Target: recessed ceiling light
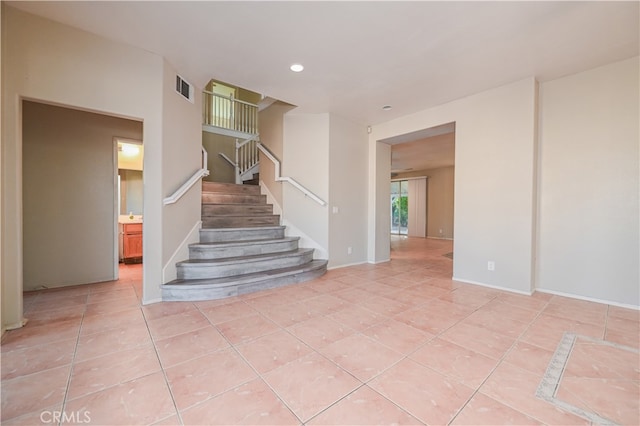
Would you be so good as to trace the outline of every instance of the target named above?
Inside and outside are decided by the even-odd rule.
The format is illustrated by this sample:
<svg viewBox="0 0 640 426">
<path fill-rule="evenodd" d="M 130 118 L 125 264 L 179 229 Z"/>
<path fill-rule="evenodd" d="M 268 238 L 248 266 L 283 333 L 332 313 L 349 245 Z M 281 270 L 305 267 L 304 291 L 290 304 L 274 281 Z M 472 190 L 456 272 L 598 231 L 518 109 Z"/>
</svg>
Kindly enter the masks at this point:
<svg viewBox="0 0 640 426">
<path fill-rule="evenodd" d="M 385 111 L 388 111 L 392 109 L 392 106 L 390 105 L 385 105 L 381 108 Z"/>
<path fill-rule="evenodd" d="M 300 64 L 294 64 L 290 66 L 291 71 L 296 72 L 300 72 L 304 70 L 304 66 Z"/>
<path fill-rule="evenodd" d="M 121 146 L 121 150 L 122 154 L 129 157 L 138 155 L 139 151 L 140 151 L 138 146 L 131 144 L 122 143 Z"/>
</svg>

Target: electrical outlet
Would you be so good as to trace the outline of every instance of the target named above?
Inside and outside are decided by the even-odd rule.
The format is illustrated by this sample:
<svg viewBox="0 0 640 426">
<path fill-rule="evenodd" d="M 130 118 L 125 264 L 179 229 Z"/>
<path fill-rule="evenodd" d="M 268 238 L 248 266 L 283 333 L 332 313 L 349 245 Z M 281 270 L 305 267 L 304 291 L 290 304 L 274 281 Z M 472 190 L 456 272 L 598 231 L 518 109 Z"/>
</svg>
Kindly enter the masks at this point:
<svg viewBox="0 0 640 426">
<path fill-rule="evenodd" d="M 348 247 L 347 250 L 347 254 L 350 255 L 352 254 L 352 247 Z"/>
<path fill-rule="evenodd" d="M 439 234 L 443 234 L 443 229 L 439 229 Z"/>
<path fill-rule="evenodd" d="M 494 271 L 495 269 L 495 262 L 493 261 L 488 261 L 487 268 L 490 271 Z"/>
</svg>

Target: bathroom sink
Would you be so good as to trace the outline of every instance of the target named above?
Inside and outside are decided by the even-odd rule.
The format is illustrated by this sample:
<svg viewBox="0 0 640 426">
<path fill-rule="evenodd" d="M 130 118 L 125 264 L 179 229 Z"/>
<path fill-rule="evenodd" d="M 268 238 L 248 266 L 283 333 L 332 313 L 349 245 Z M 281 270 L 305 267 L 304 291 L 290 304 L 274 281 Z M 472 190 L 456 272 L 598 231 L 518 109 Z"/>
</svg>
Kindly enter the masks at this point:
<svg viewBox="0 0 640 426">
<path fill-rule="evenodd" d="M 118 223 L 123 224 L 138 223 L 142 223 L 143 221 L 142 215 L 133 215 L 133 218 L 129 215 L 119 215 L 118 222 Z"/>
</svg>

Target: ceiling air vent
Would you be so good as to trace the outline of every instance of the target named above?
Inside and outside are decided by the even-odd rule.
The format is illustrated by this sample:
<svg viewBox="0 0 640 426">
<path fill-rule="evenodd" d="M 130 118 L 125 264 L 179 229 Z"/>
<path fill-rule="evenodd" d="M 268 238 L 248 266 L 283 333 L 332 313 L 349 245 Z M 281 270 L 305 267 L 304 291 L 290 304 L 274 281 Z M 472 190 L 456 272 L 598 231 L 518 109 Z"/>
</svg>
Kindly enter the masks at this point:
<svg viewBox="0 0 640 426">
<path fill-rule="evenodd" d="M 194 87 L 180 76 L 178 74 L 176 77 L 176 91 L 189 101 L 194 104 Z"/>
</svg>

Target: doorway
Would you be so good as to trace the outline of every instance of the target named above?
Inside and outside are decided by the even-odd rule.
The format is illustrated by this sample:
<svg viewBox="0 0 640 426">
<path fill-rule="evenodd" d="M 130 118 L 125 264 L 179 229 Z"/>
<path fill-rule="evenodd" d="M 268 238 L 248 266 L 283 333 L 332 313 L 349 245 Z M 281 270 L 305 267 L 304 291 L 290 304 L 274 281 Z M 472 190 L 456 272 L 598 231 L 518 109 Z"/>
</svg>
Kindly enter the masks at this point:
<svg viewBox="0 0 640 426">
<path fill-rule="evenodd" d="M 422 216 L 425 222 L 426 238 L 449 240 L 453 241 L 454 223 L 455 137 L 456 128 L 455 121 L 436 126 L 377 140 L 376 145 L 377 164 L 382 166 L 385 162 L 389 167 L 386 172 L 377 174 L 377 193 L 380 197 L 380 202 L 376 204 L 375 247 L 371 252 L 373 261 L 383 261 L 389 257 L 390 238 L 404 230 L 392 221 L 393 211 L 389 204 L 394 193 L 401 198 L 403 190 L 393 181 L 410 181 L 414 179 L 422 179 L 425 186 L 423 193 L 426 199 L 426 213 Z M 407 188 L 408 195 L 407 204 L 408 209 L 407 234 L 400 237 L 411 236 L 412 199 L 410 185 L 408 183 Z M 385 228 L 389 229 L 385 236 L 380 231 Z"/>
<path fill-rule="evenodd" d="M 118 250 L 118 262 L 127 264 L 142 263 L 143 255 L 142 249 L 143 245 L 143 235 L 142 231 L 144 190 L 143 181 L 143 170 L 144 148 L 142 141 L 116 137 L 115 141 L 118 153 L 118 168 L 117 172 L 118 180 L 118 197 L 117 201 L 118 209 L 117 232 L 118 238 L 117 242 Z"/>
<path fill-rule="evenodd" d="M 142 140 L 142 122 L 70 108 L 22 100 L 22 189 L 23 287 L 24 291 L 115 280 L 118 274 L 116 220 L 117 215 L 116 156 L 113 140 L 115 135 L 122 135 L 132 139 Z"/>
<path fill-rule="evenodd" d="M 408 235 L 408 205 L 409 201 L 408 184 L 408 180 L 395 180 L 391 182 L 391 192 L 390 196 L 391 206 L 391 234 L 396 235 Z"/>
</svg>

